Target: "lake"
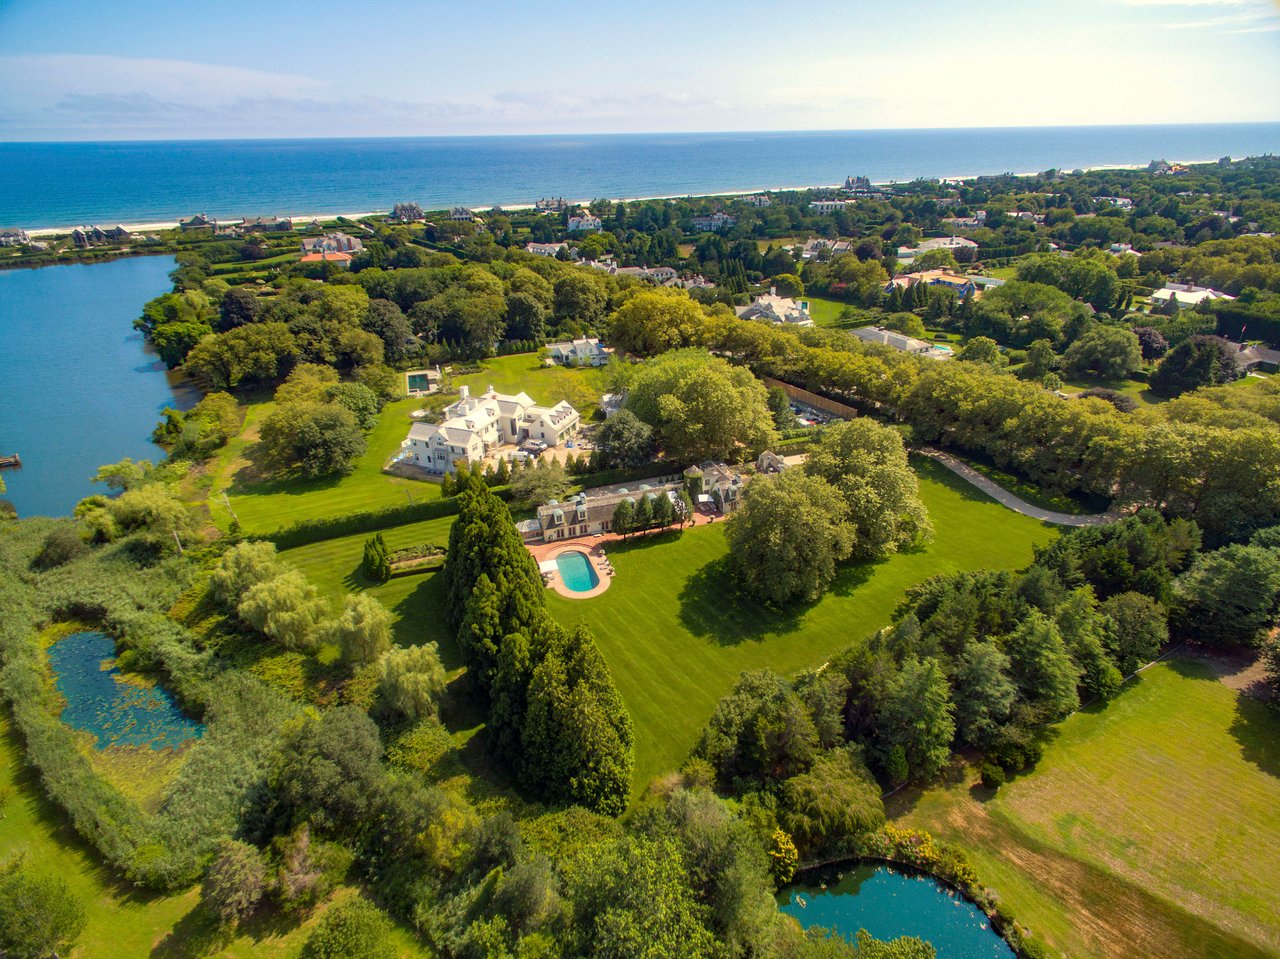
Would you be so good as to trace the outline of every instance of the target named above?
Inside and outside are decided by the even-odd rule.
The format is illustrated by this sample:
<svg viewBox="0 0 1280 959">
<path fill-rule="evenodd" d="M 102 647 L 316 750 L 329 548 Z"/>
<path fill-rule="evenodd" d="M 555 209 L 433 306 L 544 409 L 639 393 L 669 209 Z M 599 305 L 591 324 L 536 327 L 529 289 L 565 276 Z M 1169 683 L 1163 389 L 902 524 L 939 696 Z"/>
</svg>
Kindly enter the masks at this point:
<svg viewBox="0 0 1280 959">
<path fill-rule="evenodd" d="M 99 466 L 127 457 L 159 460 L 165 455 L 149 438 L 165 406 L 189 408 L 199 396 L 177 382 L 145 347 L 143 337 L 130 326 L 147 301 L 171 289 L 168 273 L 175 266 L 172 257 L 137 257 L 90 265 L 64 265 L 0 272 L 0 455 L 20 454 L 24 467 L 0 473 L 9 489 L 5 495 L 22 515 L 67 516 L 80 498 L 106 489 L 89 481 Z"/>
<path fill-rule="evenodd" d="M 913 935 L 932 943 L 939 959 L 1014 959 L 1013 950 L 991 927 L 985 914 L 962 896 L 955 894 L 928 877 L 912 875 L 880 865 L 850 864 L 838 869 L 826 869 L 800 874 L 800 880 L 786 889 L 780 908 L 806 928 L 815 926 L 835 930 L 852 941 L 859 929 L 865 929 L 876 938 L 884 940 Z"/>
<path fill-rule="evenodd" d="M 102 632 L 79 632 L 64 637 L 49 647 L 48 658 L 58 691 L 66 703 L 60 719 L 71 727 L 93 733 L 97 749 L 120 745 L 147 746 L 154 750 L 178 747 L 191 740 L 202 737 L 204 726 L 182 713 L 166 689 L 125 681 L 116 668 L 103 669 L 103 664 L 116 656 L 115 642 Z"/>
</svg>

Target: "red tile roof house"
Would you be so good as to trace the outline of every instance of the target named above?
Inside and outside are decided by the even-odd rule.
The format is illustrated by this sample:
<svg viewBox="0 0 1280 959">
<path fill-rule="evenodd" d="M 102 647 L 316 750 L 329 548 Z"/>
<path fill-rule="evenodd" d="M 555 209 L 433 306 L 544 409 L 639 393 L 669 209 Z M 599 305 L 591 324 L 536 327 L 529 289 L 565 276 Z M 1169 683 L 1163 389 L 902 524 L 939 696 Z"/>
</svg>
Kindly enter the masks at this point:
<svg viewBox="0 0 1280 959">
<path fill-rule="evenodd" d="M 349 267 L 352 259 L 350 254 L 342 252 L 316 252 L 306 254 L 302 256 L 299 262 L 308 264 L 326 262 L 334 263 L 344 268 Z"/>
</svg>

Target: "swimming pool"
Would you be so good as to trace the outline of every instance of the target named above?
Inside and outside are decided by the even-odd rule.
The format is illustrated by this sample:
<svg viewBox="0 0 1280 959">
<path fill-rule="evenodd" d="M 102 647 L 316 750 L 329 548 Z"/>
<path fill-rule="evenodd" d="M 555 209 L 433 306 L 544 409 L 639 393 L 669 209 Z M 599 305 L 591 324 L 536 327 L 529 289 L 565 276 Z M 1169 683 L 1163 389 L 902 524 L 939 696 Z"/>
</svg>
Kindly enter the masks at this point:
<svg viewBox="0 0 1280 959">
<path fill-rule="evenodd" d="M 572 592 L 589 592 L 600 584 L 599 576 L 587 556 L 582 551 L 568 550 L 557 555 L 555 562 L 565 587 Z"/>
</svg>

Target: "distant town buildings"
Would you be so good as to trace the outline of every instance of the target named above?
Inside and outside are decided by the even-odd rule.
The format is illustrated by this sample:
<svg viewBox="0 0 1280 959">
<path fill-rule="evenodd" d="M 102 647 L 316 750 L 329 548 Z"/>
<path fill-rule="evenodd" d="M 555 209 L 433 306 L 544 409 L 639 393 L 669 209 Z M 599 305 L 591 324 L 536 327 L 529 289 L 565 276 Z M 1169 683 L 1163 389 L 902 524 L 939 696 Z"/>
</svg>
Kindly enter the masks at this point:
<svg viewBox="0 0 1280 959">
<path fill-rule="evenodd" d="M 411 223 L 425 220 L 425 215 L 418 203 L 408 202 L 410 203 L 396 203 L 393 208 L 389 219 L 399 223 Z"/>
<path fill-rule="evenodd" d="M 333 253 L 337 252 L 350 253 L 357 253 L 363 251 L 363 244 L 361 240 L 342 232 L 334 232 L 323 236 L 303 239 L 300 243 L 303 253 Z"/>
<path fill-rule="evenodd" d="M 440 474 L 454 471 L 456 462 L 478 463 L 502 446 L 531 445 L 541 448 L 560 446 L 575 435 L 580 423 L 580 414 L 565 400 L 552 407 L 539 406 L 524 392 L 514 395 L 499 394 L 491 386 L 482 396 L 472 397 L 467 386 L 462 386 L 458 401 L 445 408 L 443 421 L 438 424 L 415 423 L 401 447 L 410 454 L 406 460 L 427 471 Z"/>
<path fill-rule="evenodd" d="M 758 320 L 772 324 L 805 327 L 813 327 L 813 321 L 809 314 L 809 304 L 805 301 L 797 302 L 793 299 L 777 295 L 776 287 L 771 287 L 769 293 L 757 296 L 749 306 L 735 308 L 738 318 L 746 320 Z"/>
<path fill-rule="evenodd" d="M 722 212 L 716 212 L 709 215 L 702 215 L 694 216 L 692 220 L 692 227 L 695 232 L 722 232 L 732 228 L 737 222 L 737 218 Z"/>
<path fill-rule="evenodd" d="M 852 331 L 854 335 L 865 342 L 885 345 L 902 352 L 937 359 L 951 359 L 950 351 L 937 348 L 931 343 L 876 326 L 859 328 Z"/>
<path fill-rule="evenodd" d="M 588 232 L 602 229 L 602 220 L 588 211 L 581 211 L 568 217 L 567 227 L 570 232 Z"/>
<path fill-rule="evenodd" d="M 292 218 L 286 217 L 278 217 L 272 216 L 246 217 L 241 225 L 241 229 L 245 232 L 285 232 L 292 231 L 294 227 Z"/>
</svg>

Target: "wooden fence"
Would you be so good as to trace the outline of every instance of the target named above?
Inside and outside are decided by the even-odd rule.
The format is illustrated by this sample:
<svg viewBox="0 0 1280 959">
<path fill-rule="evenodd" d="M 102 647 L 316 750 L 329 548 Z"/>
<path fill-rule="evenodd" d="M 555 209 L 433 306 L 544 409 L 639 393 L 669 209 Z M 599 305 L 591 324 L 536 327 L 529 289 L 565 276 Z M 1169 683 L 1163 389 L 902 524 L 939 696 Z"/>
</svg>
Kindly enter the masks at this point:
<svg viewBox="0 0 1280 959">
<path fill-rule="evenodd" d="M 768 377 L 762 377 L 763 382 L 768 386 L 776 386 L 782 389 L 791 398 L 815 409 L 820 410 L 845 419 L 855 419 L 859 413 L 852 407 L 785 382 Z"/>
</svg>

